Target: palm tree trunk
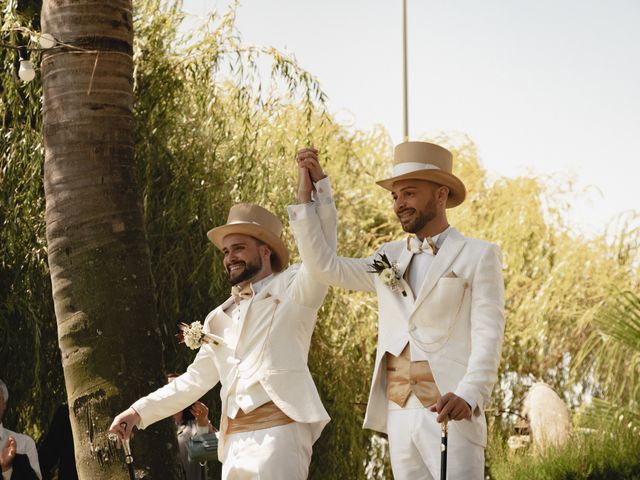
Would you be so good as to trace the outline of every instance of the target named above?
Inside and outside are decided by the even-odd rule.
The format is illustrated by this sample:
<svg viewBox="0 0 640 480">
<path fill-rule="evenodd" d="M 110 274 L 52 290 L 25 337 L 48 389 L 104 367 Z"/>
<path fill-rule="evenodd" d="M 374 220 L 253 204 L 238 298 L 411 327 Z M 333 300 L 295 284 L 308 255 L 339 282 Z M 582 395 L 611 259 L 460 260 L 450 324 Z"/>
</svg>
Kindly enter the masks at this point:
<svg viewBox="0 0 640 480">
<path fill-rule="evenodd" d="M 116 451 L 107 439 L 107 430 L 114 415 L 142 396 L 165 382 L 149 252 L 144 229 L 140 194 L 136 184 L 134 163 L 133 82 L 132 41 L 132 0 L 44 0 L 42 12 L 42 29 L 58 40 L 85 49 L 60 48 L 44 53 L 42 63 L 42 78 L 44 97 L 45 191 L 48 252 L 60 346 L 74 438 L 77 467 L 81 479 L 128 479 L 121 451 Z M 168 420 L 136 436 L 132 442 L 135 468 L 146 471 L 145 478 L 180 478 L 174 429 Z"/>
</svg>

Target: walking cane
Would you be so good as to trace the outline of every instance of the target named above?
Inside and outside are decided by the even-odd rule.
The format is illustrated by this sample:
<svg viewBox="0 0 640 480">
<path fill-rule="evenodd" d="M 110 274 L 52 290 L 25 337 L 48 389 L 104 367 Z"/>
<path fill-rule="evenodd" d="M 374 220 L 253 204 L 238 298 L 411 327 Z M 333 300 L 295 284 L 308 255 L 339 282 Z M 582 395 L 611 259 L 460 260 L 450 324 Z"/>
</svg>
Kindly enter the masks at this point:
<svg viewBox="0 0 640 480">
<path fill-rule="evenodd" d="M 123 448 L 125 456 L 125 462 L 127 466 L 128 471 L 130 480 L 135 480 L 135 474 L 133 466 L 133 458 L 130 447 L 130 441 L 131 440 L 127 439 L 122 441 Z M 116 442 L 118 438 L 115 433 L 109 433 L 108 436 L 109 440 Z M 126 431 L 127 426 L 127 422 L 123 422 L 119 425 Z"/>
<path fill-rule="evenodd" d="M 131 440 L 127 439 L 123 441 L 123 448 L 125 456 L 125 463 L 127 464 L 130 480 L 135 480 L 135 477 L 133 465 L 133 458 L 132 453 L 130 447 L 130 441 Z M 127 422 L 123 422 L 119 425 L 122 426 L 125 431 L 127 427 Z"/>
<path fill-rule="evenodd" d="M 447 456 L 448 434 L 448 419 L 445 419 L 441 425 L 441 469 L 440 480 L 446 480 L 447 476 Z"/>
</svg>

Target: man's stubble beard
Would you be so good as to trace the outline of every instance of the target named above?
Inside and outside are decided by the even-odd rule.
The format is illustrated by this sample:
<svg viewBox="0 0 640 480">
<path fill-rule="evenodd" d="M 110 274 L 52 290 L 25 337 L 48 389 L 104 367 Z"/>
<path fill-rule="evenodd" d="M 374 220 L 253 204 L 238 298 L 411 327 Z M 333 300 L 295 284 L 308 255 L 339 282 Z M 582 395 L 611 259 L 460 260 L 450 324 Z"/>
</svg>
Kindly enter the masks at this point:
<svg viewBox="0 0 640 480">
<path fill-rule="evenodd" d="M 410 233 L 415 234 L 421 230 L 431 221 L 437 216 L 437 211 L 436 204 L 435 200 L 430 200 L 427 204 L 422 212 L 415 209 L 416 213 L 416 217 L 412 220 L 405 224 L 400 221 L 402 227 L 404 231 Z M 398 218 L 400 219 L 397 213 Z"/>
<path fill-rule="evenodd" d="M 231 273 L 228 272 L 229 275 L 228 280 L 232 285 L 236 285 L 252 278 L 262 269 L 262 258 L 258 256 L 256 263 L 247 261 L 243 262 L 245 266 L 244 270 L 236 276 L 232 277 Z"/>
</svg>

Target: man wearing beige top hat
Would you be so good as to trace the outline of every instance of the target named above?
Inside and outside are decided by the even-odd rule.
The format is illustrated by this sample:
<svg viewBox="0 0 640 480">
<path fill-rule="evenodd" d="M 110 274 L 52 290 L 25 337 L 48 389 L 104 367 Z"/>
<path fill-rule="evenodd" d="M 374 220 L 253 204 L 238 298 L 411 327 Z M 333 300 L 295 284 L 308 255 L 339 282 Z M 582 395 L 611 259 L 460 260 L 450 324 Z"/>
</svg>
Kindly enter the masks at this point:
<svg viewBox="0 0 640 480">
<path fill-rule="evenodd" d="M 496 381 L 504 330 L 501 255 L 498 246 L 484 241 L 465 237 L 447 223 L 446 209 L 461 205 L 466 195 L 464 183 L 452 173 L 452 154 L 443 147 L 428 142 L 406 142 L 396 146 L 392 177 L 376 183 L 391 193 L 395 213 L 408 237 L 384 244 L 369 258 L 359 259 L 339 257 L 324 237 L 321 220 L 308 203 L 304 215 L 290 213 L 290 223 L 305 267 L 325 283 L 349 289 L 376 292 L 378 299 L 378 346 L 364 427 L 388 434 L 393 475 L 399 480 L 440 478 L 440 421 L 451 420 L 449 430 L 448 479 L 482 479 L 487 430 L 484 412 Z M 307 171 L 314 180 L 321 175 L 316 153 L 309 152 L 299 161 L 301 185 L 309 183 Z"/>
<path fill-rule="evenodd" d="M 129 438 L 132 427 L 144 428 L 189 406 L 220 381 L 222 408 L 218 456 L 223 463 L 223 479 L 307 479 L 313 444 L 329 420 L 307 366 L 307 357 L 318 310 L 327 292 L 327 287 L 319 283 L 300 263 L 287 267 L 290 253 L 281 238 L 282 225 L 279 219 L 265 209 L 253 204 L 238 204 L 231 208 L 226 224 L 208 232 L 208 237 L 224 254 L 224 264 L 233 285 L 232 295 L 205 318 L 204 331 L 216 340 L 204 343 L 186 372 L 167 385 L 140 399 L 115 418 L 110 429 L 122 439 Z M 314 206 L 314 214 L 320 219 L 323 241 L 331 248 L 335 248 L 336 240 L 335 214 L 328 179 L 318 183 Z"/>
</svg>

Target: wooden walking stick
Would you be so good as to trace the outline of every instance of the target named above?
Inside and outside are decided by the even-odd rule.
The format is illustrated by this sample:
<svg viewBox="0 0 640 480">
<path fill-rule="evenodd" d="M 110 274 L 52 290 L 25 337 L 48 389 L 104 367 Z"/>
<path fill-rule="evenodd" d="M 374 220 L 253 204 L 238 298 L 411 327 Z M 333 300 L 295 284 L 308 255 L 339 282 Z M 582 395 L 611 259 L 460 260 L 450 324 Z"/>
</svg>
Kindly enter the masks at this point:
<svg viewBox="0 0 640 480">
<path fill-rule="evenodd" d="M 446 480 L 447 476 L 447 458 L 448 436 L 448 419 L 445 419 L 441 425 L 441 469 L 440 480 Z"/>
</svg>

